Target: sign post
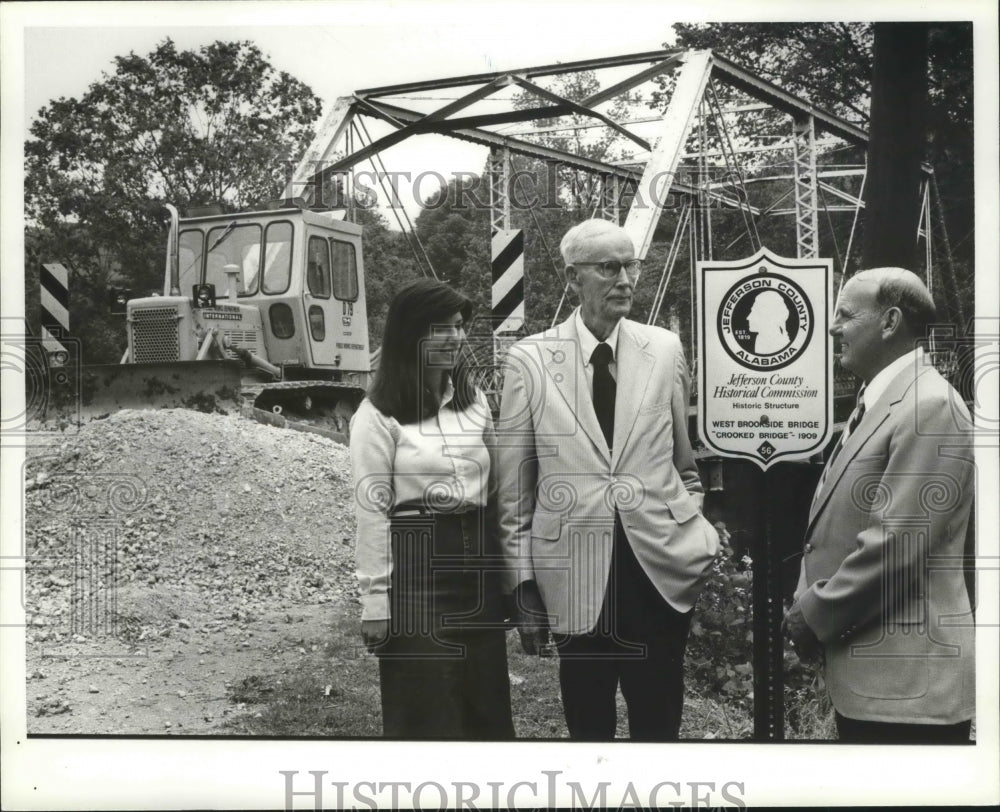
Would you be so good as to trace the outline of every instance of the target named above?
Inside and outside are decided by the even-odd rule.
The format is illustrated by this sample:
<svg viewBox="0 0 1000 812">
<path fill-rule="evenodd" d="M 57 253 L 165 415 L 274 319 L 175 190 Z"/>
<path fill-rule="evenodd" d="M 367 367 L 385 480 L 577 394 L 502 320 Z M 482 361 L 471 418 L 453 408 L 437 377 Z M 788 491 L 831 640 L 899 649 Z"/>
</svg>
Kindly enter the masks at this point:
<svg viewBox="0 0 1000 812">
<path fill-rule="evenodd" d="M 774 464 L 810 458 L 826 445 L 832 431 L 833 362 L 827 322 L 832 292 L 832 260 L 812 258 L 782 258 L 763 248 L 755 256 L 735 261 L 700 261 L 697 266 L 700 321 L 698 332 L 699 382 L 698 423 L 700 438 L 707 448 L 722 456 L 749 460 L 761 469 L 760 515 L 747 517 L 751 531 L 751 558 L 753 562 L 754 699 L 755 739 L 764 742 L 784 739 L 783 694 L 782 596 L 779 557 L 775 542 L 775 525 L 783 496 L 774 486 Z"/>
</svg>

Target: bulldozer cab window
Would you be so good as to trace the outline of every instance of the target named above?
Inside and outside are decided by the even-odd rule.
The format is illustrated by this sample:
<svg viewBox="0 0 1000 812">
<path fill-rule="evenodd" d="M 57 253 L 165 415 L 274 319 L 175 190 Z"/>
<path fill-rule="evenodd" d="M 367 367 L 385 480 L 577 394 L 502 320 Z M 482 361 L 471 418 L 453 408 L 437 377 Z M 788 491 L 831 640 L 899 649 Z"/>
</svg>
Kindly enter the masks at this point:
<svg viewBox="0 0 1000 812">
<path fill-rule="evenodd" d="M 322 238 L 313 236 L 309 238 L 307 266 L 307 284 L 309 293 L 318 298 L 329 298 L 331 294 L 330 271 L 330 256 L 327 241 Z"/>
<path fill-rule="evenodd" d="M 180 232 L 178 243 L 179 288 L 182 292 L 190 290 L 200 281 L 204 244 L 204 233 L 199 230 L 189 230 Z"/>
<path fill-rule="evenodd" d="M 256 224 L 234 225 L 214 227 L 208 234 L 208 243 L 211 248 L 206 259 L 205 283 L 215 284 L 217 291 L 227 292 L 229 288 L 229 281 L 224 272 L 225 265 L 234 264 L 241 270 L 239 295 L 250 295 L 257 292 L 261 257 L 262 228 Z"/>
<path fill-rule="evenodd" d="M 352 302 L 357 300 L 359 292 L 356 252 L 354 244 L 338 240 L 330 240 L 333 259 L 333 294 L 339 300 Z"/>
<path fill-rule="evenodd" d="M 274 222 L 267 226 L 265 234 L 265 246 L 262 292 L 266 294 L 278 294 L 285 293 L 290 286 L 293 226 L 290 222 Z"/>
</svg>

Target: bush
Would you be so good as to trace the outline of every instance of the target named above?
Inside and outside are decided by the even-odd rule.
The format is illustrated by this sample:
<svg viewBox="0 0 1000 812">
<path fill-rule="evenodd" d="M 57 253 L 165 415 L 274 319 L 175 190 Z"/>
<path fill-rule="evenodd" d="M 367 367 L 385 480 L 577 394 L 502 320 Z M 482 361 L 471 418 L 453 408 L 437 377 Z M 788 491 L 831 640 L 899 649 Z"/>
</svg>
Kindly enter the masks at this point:
<svg viewBox="0 0 1000 812">
<path fill-rule="evenodd" d="M 736 557 L 724 524 L 716 524 L 720 537 L 720 549 L 699 600 L 688 643 L 686 659 L 686 678 L 689 691 L 722 712 L 726 728 L 702 731 L 702 737 L 748 738 L 753 734 L 753 562 L 748 556 Z M 784 657 L 784 690 L 785 736 L 790 739 L 834 739 L 832 710 L 823 683 L 819 664 L 802 662 L 792 650 L 786 650 Z"/>
<path fill-rule="evenodd" d="M 752 715 L 753 699 L 752 563 L 747 556 L 737 559 L 729 542 L 729 536 L 723 524 L 719 522 L 720 550 L 713 563 L 711 573 L 702 591 L 691 630 L 686 657 L 686 676 L 693 692 L 721 700 Z"/>
</svg>

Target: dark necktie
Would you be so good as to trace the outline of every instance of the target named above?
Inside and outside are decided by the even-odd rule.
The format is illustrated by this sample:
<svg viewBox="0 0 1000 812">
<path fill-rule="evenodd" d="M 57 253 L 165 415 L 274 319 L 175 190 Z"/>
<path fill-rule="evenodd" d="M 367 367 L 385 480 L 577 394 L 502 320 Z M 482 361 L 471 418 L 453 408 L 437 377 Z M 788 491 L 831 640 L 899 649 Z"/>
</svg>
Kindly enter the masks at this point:
<svg viewBox="0 0 1000 812">
<path fill-rule="evenodd" d="M 611 347 L 606 343 L 600 342 L 593 352 L 590 361 L 594 368 L 593 385 L 593 402 L 596 415 L 610 450 L 612 448 L 613 440 L 615 406 L 616 394 L 616 383 L 610 371 L 609 366 L 614 359 Z"/>
<path fill-rule="evenodd" d="M 850 416 L 847 425 L 843 431 L 839 440 L 825 467 L 820 480 L 820 484 L 817 493 L 821 490 L 827 478 L 828 474 L 850 435 L 854 433 L 864 416 L 865 412 L 865 404 L 863 396 L 866 386 L 862 386 L 857 395 L 857 404 L 855 409 Z"/>
</svg>

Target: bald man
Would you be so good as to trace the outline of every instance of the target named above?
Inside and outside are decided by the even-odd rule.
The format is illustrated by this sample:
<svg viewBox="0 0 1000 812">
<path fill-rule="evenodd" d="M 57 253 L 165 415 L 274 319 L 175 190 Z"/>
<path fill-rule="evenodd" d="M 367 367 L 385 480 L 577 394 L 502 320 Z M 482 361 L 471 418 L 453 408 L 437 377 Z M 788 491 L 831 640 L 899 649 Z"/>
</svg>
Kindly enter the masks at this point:
<svg viewBox="0 0 1000 812">
<path fill-rule="evenodd" d="M 962 561 L 975 484 L 972 457 L 971 419 L 963 401 L 917 345 L 936 317 L 932 297 L 917 275 L 899 268 L 878 268 L 857 273 L 843 287 L 829 332 L 841 343 L 841 365 L 863 381 L 858 403 L 822 475 L 811 507 L 796 598 L 786 617 L 786 629 L 801 657 L 823 656 L 825 682 L 835 709 L 839 740 L 846 742 L 944 743 L 968 741 L 974 708 L 974 661 L 972 620 Z"/>
</svg>

